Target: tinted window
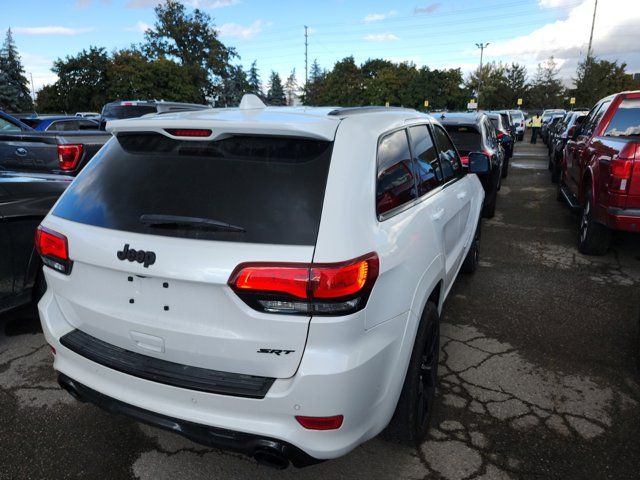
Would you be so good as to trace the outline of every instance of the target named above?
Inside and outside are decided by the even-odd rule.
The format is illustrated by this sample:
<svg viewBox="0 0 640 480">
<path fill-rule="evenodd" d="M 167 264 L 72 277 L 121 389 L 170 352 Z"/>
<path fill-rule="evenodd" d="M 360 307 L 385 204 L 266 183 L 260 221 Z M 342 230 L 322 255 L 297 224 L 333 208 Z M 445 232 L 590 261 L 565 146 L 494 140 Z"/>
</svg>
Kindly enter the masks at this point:
<svg viewBox="0 0 640 480">
<path fill-rule="evenodd" d="M 621 103 L 608 126 L 604 134 L 606 136 L 636 136 L 640 135 L 640 99 L 624 99 Z"/>
<path fill-rule="evenodd" d="M 152 105 L 108 105 L 104 107 L 102 114 L 103 117 L 111 119 L 119 119 L 136 118 L 151 113 L 156 113 L 156 107 Z"/>
<path fill-rule="evenodd" d="M 481 136 L 477 128 L 472 126 L 452 125 L 445 125 L 445 128 L 461 155 L 466 156 L 471 152 L 482 150 Z"/>
<path fill-rule="evenodd" d="M 69 121 L 65 120 L 66 121 L 56 121 L 51 123 L 46 129 L 48 131 L 75 131 L 79 129 L 78 121 L 74 120 Z"/>
<path fill-rule="evenodd" d="M 453 144 L 443 129 L 438 126 L 434 126 L 434 137 L 439 153 L 439 158 L 442 168 L 445 182 L 450 180 L 455 177 L 459 176 L 462 172 L 462 166 L 460 160 Z"/>
<path fill-rule="evenodd" d="M 402 130 L 393 133 L 382 138 L 378 146 L 376 203 L 378 216 L 410 201 L 417 197 L 414 174 L 406 131 Z"/>
<path fill-rule="evenodd" d="M 332 143 L 324 141 L 261 136 L 234 136 L 216 141 L 176 141 L 159 134 L 120 135 L 109 141 L 77 178 L 56 207 L 52 214 L 77 222 L 112 229 L 139 233 L 212 240 L 277 244 L 314 245 L 317 237 L 332 147 Z M 140 217 L 145 214 L 171 215 L 206 218 L 239 226 L 245 229 L 245 233 L 216 231 L 211 229 L 167 228 L 150 227 L 140 223 Z"/>
<path fill-rule="evenodd" d="M 412 150 L 418 186 L 418 195 L 421 196 L 439 186 L 442 182 L 442 174 L 438 160 L 436 150 L 427 126 L 423 125 L 409 128 Z"/>
<path fill-rule="evenodd" d="M 0 131 L 21 131 L 20 127 L 2 118 L 0 118 Z"/>
<path fill-rule="evenodd" d="M 581 133 L 582 135 L 591 136 L 593 133 L 596 127 L 604 115 L 609 106 L 612 101 L 606 101 L 601 104 L 599 108 L 597 107 L 591 112 Z"/>
</svg>

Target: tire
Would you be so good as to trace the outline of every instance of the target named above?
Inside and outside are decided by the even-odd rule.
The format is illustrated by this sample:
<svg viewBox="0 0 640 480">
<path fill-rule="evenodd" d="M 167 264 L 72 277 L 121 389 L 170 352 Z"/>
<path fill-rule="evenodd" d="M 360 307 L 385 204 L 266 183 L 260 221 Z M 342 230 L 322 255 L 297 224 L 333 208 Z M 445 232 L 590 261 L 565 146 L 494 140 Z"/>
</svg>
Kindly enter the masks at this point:
<svg viewBox="0 0 640 480">
<path fill-rule="evenodd" d="M 556 194 L 556 200 L 560 202 L 564 203 L 567 201 L 562 193 L 562 187 L 564 184 L 562 178 L 562 172 L 560 172 L 560 174 L 559 179 L 557 183 Z"/>
<path fill-rule="evenodd" d="M 425 438 L 429 429 L 434 404 L 439 355 L 440 320 L 437 308 L 433 302 L 429 301 L 426 305 L 421 318 L 403 386 L 394 414 L 389 424 L 383 433 L 383 437 L 387 440 L 409 446 L 415 446 L 421 443 Z"/>
<path fill-rule="evenodd" d="M 475 232 L 472 244 L 464 260 L 460 270 L 463 273 L 467 274 L 471 274 L 475 272 L 479 263 L 480 249 L 480 232 L 481 226 L 480 222 L 479 222 Z"/>
<path fill-rule="evenodd" d="M 518 141 L 523 141 L 524 139 L 524 133 L 519 135 L 518 136 Z"/>
<path fill-rule="evenodd" d="M 560 163 L 554 150 L 551 158 L 554 160 L 550 160 L 551 168 L 551 182 L 554 183 L 558 183 L 560 179 L 561 170 L 560 169 Z"/>
<path fill-rule="evenodd" d="M 588 255 L 604 255 L 609 248 L 611 232 L 607 227 L 597 222 L 593 218 L 592 193 L 588 185 L 580 218 L 579 235 L 579 241 L 578 248 L 581 253 Z"/>
<path fill-rule="evenodd" d="M 506 179 L 508 175 L 509 164 L 509 160 L 505 160 L 505 161 L 503 164 L 503 166 L 501 176 L 504 180 L 505 177 Z"/>
<path fill-rule="evenodd" d="M 494 197 L 490 203 L 484 205 L 482 212 L 482 216 L 486 218 L 493 218 L 495 214 L 497 199 L 497 192 Z"/>
<path fill-rule="evenodd" d="M 37 275 L 35 283 L 32 292 L 32 300 L 34 304 L 38 303 L 46 291 L 47 289 L 47 285 L 42 270 L 42 266 L 40 266 L 40 269 Z"/>
</svg>

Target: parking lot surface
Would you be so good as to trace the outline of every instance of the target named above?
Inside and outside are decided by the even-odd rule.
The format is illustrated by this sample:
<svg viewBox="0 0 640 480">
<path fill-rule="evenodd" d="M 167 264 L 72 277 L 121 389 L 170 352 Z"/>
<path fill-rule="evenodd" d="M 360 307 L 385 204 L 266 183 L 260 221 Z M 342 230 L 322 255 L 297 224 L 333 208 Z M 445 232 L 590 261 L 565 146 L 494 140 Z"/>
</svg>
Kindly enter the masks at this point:
<svg viewBox="0 0 640 480">
<path fill-rule="evenodd" d="M 439 398 L 429 439 L 418 448 L 400 447 L 376 438 L 342 458 L 305 469 L 280 472 L 259 466 L 250 459 L 196 445 L 181 437 L 100 411 L 97 407 L 76 402 L 56 385 L 49 348 L 45 343 L 33 308 L 0 317 L 0 478 L 221 479 L 316 478 L 507 479 L 511 478 L 614 479 L 638 478 L 640 470 L 640 388 L 635 356 L 640 305 L 640 246 L 637 237 L 616 236 L 612 250 L 605 257 L 585 257 L 576 251 L 577 217 L 558 201 L 546 167 L 546 148 L 518 143 L 509 173 L 500 190 L 496 217 L 483 223 L 480 266 L 474 276 L 460 276 L 447 301 L 443 319 Z"/>
</svg>

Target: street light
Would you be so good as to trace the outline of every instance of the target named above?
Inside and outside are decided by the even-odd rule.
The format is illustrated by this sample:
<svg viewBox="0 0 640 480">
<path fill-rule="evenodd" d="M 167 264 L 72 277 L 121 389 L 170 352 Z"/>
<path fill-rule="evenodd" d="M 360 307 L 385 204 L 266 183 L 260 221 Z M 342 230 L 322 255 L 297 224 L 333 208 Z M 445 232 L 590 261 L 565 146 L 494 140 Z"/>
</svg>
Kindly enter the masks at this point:
<svg viewBox="0 0 640 480">
<path fill-rule="evenodd" d="M 486 47 L 488 47 L 489 43 L 485 43 L 476 43 L 475 46 L 481 50 L 480 63 L 480 65 L 478 77 L 478 82 L 477 97 L 478 97 L 476 101 L 477 105 L 477 109 L 479 110 L 480 91 L 481 87 L 482 76 L 483 56 L 483 52 Z"/>
</svg>

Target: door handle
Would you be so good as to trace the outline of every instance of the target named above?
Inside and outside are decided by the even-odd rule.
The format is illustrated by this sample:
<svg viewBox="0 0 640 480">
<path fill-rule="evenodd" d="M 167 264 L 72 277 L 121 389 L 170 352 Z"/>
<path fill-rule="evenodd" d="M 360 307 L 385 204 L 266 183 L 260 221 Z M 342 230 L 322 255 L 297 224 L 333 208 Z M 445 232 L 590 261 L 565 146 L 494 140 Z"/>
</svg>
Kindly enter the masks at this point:
<svg viewBox="0 0 640 480">
<path fill-rule="evenodd" d="M 438 221 L 442 219 L 444 215 L 445 211 L 444 209 L 440 209 L 432 215 L 432 219 L 435 221 Z"/>
<path fill-rule="evenodd" d="M 462 192 L 460 192 L 457 194 L 457 198 L 461 200 L 467 197 L 467 192 L 465 191 Z"/>
</svg>

